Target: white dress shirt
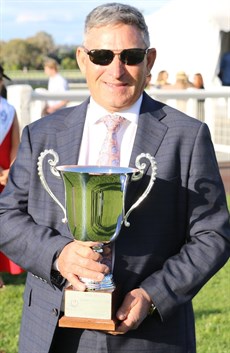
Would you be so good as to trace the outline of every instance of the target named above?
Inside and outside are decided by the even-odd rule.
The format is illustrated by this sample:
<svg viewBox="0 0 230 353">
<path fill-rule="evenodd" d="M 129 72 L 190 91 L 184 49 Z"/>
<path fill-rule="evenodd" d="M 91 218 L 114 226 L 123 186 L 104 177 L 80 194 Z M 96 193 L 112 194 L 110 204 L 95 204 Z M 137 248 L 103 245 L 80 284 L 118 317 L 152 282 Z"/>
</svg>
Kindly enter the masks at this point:
<svg viewBox="0 0 230 353">
<path fill-rule="evenodd" d="M 99 105 L 91 98 L 88 108 L 85 122 L 78 163 L 78 165 L 96 165 L 101 148 L 107 132 L 107 128 L 103 122 L 98 123 L 98 120 L 106 115 L 111 114 Z M 125 120 L 122 124 L 117 134 L 118 143 L 120 147 L 120 166 L 124 167 L 128 167 L 130 159 L 134 141 L 136 133 L 140 109 L 141 104 L 142 100 L 142 95 L 130 108 L 121 112 L 114 112 L 117 114 L 125 118 Z"/>
</svg>

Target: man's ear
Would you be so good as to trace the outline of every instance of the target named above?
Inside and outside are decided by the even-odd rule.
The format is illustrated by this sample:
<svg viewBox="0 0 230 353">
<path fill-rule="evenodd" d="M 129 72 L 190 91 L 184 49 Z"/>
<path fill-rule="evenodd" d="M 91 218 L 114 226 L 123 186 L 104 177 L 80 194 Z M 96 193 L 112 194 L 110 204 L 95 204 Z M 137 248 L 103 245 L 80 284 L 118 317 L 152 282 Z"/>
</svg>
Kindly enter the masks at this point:
<svg viewBox="0 0 230 353">
<path fill-rule="evenodd" d="M 83 75 L 85 75 L 86 69 L 86 61 L 87 59 L 83 48 L 82 47 L 78 47 L 76 51 L 76 59 L 79 67 Z"/>
<path fill-rule="evenodd" d="M 147 62 L 148 72 L 151 72 L 153 66 L 156 59 L 156 49 L 154 48 L 150 48 L 152 49 L 149 49 L 147 56 Z"/>
</svg>

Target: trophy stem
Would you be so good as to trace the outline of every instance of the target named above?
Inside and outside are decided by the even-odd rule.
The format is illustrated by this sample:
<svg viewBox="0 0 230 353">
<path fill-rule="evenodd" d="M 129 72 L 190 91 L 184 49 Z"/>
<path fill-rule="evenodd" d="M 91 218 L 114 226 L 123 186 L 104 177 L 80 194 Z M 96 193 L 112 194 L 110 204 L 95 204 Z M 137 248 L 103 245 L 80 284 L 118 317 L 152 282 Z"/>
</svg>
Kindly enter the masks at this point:
<svg viewBox="0 0 230 353">
<path fill-rule="evenodd" d="M 100 282 L 96 282 L 87 278 L 81 277 L 78 278 L 86 285 L 86 291 L 112 291 L 116 288 L 114 283 L 112 274 L 107 274 L 109 275 L 105 275 L 104 279 Z"/>
</svg>

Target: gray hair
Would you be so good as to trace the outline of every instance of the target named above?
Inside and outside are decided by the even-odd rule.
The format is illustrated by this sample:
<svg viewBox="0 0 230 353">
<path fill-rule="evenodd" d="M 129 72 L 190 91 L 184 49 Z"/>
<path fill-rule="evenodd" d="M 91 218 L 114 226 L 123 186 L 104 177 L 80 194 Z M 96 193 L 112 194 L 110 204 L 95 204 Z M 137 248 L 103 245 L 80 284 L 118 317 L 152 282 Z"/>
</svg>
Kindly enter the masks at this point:
<svg viewBox="0 0 230 353">
<path fill-rule="evenodd" d="M 119 3 L 107 3 L 97 7 L 90 12 L 86 18 L 85 23 L 85 37 L 92 28 L 98 28 L 102 26 L 120 24 L 118 23 L 123 23 L 123 24 L 136 26 L 140 31 L 142 35 L 144 42 L 148 48 L 150 45 L 150 41 L 148 29 L 144 18 L 141 12 L 136 8 L 132 6 Z"/>
</svg>

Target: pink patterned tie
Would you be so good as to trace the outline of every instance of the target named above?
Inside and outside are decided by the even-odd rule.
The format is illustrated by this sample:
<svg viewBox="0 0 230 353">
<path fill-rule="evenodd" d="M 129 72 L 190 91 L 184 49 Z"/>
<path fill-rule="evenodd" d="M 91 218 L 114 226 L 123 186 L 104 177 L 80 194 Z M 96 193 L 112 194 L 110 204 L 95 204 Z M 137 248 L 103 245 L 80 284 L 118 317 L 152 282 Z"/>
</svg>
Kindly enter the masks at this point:
<svg viewBox="0 0 230 353">
<path fill-rule="evenodd" d="M 108 115 L 99 120 L 100 122 L 104 122 L 107 128 L 107 133 L 100 152 L 97 164 L 100 166 L 119 166 L 120 164 L 120 149 L 117 140 L 117 133 L 121 125 L 124 120 L 124 118 L 118 115 Z"/>
<path fill-rule="evenodd" d="M 107 128 L 107 133 L 102 145 L 102 146 L 97 163 L 97 165 L 102 166 L 120 166 L 120 151 L 119 146 L 117 140 L 117 133 L 122 123 L 125 119 L 123 117 L 113 114 L 115 115 L 108 115 L 100 119 L 99 122 L 103 122 Z M 103 258 L 101 262 L 107 265 L 110 269 L 110 274 L 106 275 L 104 279 L 100 284 L 101 288 L 99 289 L 114 289 L 115 287 L 113 281 L 113 277 L 111 273 L 112 269 L 113 248 L 112 244 L 109 244 L 103 247 Z"/>
</svg>

